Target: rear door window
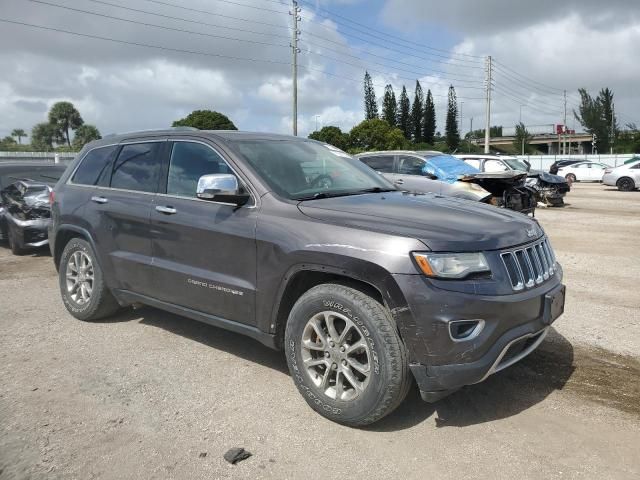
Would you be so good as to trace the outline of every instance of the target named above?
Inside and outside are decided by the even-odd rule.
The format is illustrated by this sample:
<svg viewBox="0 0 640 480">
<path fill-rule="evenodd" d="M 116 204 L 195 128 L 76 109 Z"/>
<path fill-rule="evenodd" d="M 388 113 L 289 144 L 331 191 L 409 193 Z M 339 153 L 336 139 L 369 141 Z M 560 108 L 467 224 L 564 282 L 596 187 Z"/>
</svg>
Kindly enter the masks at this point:
<svg viewBox="0 0 640 480">
<path fill-rule="evenodd" d="M 479 170 L 480 170 L 480 163 L 481 163 L 479 159 L 472 159 L 466 158 L 465 157 L 464 162 L 473 167 Z"/>
<path fill-rule="evenodd" d="M 379 172 L 386 173 L 393 173 L 394 156 L 384 155 L 386 156 L 373 156 L 361 158 L 361 161 L 367 165 L 371 168 Z"/>
<path fill-rule="evenodd" d="M 484 171 L 487 172 L 498 172 L 507 171 L 508 169 L 502 161 L 490 159 L 491 160 L 486 160 L 484 164 Z"/>
<path fill-rule="evenodd" d="M 72 177 L 72 183 L 80 185 L 99 185 L 106 186 L 108 182 L 112 158 L 117 146 L 107 146 L 105 147 L 95 148 L 87 153 Z"/>
<path fill-rule="evenodd" d="M 400 156 L 399 159 L 399 165 L 398 170 L 400 174 L 417 175 L 423 175 L 423 169 L 425 166 L 425 160 L 420 158 L 407 156 Z"/>
<path fill-rule="evenodd" d="M 113 188 L 136 191 L 147 192 L 156 192 L 162 167 L 161 150 L 162 143 L 158 142 L 151 142 L 147 143 L 129 144 L 123 146 L 117 158 L 114 162 L 110 185 Z"/>
</svg>

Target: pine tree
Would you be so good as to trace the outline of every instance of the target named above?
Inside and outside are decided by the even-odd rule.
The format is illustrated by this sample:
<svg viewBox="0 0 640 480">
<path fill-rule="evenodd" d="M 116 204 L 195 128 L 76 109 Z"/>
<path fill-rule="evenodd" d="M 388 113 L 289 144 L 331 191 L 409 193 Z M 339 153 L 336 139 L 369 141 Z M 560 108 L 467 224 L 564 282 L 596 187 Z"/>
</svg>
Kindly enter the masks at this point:
<svg viewBox="0 0 640 480">
<path fill-rule="evenodd" d="M 427 94 L 425 104 L 424 112 L 423 127 L 423 132 L 422 137 L 424 142 L 433 145 L 435 140 L 436 126 L 436 116 L 435 107 L 432 94 L 429 88 Z"/>
<path fill-rule="evenodd" d="M 403 86 L 401 94 L 398 102 L 397 115 L 397 120 L 396 125 L 403 133 L 406 139 L 411 139 L 410 122 L 410 103 L 405 86 Z"/>
<path fill-rule="evenodd" d="M 385 91 L 383 99 L 382 114 L 382 119 L 386 121 L 390 126 L 396 126 L 397 116 L 397 106 L 395 94 L 392 85 L 388 84 L 385 88 Z"/>
<path fill-rule="evenodd" d="M 458 125 L 458 115 L 457 96 L 454 87 L 450 86 L 448 94 L 448 109 L 446 119 L 445 131 L 446 143 L 450 151 L 453 152 L 457 150 L 460 144 L 460 137 Z"/>
<path fill-rule="evenodd" d="M 364 84 L 364 97 L 365 115 L 365 119 L 368 120 L 375 118 L 378 118 L 378 108 L 374 89 L 370 75 L 365 71 Z"/>
<path fill-rule="evenodd" d="M 424 94 L 419 81 L 416 81 L 414 101 L 411 110 L 410 124 L 410 129 L 414 142 L 419 143 L 423 141 L 422 129 Z"/>
</svg>

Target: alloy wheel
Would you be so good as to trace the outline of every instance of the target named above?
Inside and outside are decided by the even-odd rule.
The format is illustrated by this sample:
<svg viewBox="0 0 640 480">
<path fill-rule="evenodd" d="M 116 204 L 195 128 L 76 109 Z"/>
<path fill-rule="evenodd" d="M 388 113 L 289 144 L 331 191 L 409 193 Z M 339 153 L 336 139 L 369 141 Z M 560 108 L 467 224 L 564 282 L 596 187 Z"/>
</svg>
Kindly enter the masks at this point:
<svg viewBox="0 0 640 480">
<path fill-rule="evenodd" d="M 337 312 L 331 311 L 324 311 L 315 315 L 307 322 L 302 335 L 302 359 L 307 372 L 312 382 L 328 397 L 335 400 L 352 401 L 361 395 L 367 389 L 371 372 L 371 355 L 368 343 L 360 330 L 351 319 Z"/>
<path fill-rule="evenodd" d="M 67 263 L 66 272 L 66 283 L 67 291 L 71 299 L 78 305 L 85 305 L 90 301 L 93 290 L 94 280 L 94 270 L 91 258 L 85 253 L 81 251 L 77 251 L 72 254 Z"/>
</svg>

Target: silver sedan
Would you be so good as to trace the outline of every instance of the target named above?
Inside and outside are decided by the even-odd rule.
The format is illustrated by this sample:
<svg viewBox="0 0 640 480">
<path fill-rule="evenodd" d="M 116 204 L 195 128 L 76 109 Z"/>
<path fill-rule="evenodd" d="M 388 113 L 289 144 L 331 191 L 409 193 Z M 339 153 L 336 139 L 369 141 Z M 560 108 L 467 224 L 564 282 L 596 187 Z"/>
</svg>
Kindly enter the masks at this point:
<svg viewBox="0 0 640 480">
<path fill-rule="evenodd" d="M 602 181 L 604 185 L 615 186 L 621 191 L 632 191 L 640 187 L 640 160 L 634 162 L 628 163 L 612 169 L 606 169 Z"/>
</svg>

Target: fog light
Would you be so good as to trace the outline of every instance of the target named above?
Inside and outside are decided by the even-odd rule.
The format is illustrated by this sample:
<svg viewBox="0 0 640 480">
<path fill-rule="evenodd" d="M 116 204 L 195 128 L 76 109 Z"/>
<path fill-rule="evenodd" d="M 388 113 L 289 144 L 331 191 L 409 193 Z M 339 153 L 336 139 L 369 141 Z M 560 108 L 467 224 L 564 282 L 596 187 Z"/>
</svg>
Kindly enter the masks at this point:
<svg viewBox="0 0 640 480">
<path fill-rule="evenodd" d="M 467 341 L 477 337 L 484 327 L 484 320 L 479 319 L 477 320 L 456 320 L 449 322 L 449 333 L 452 340 L 457 342 L 462 341 Z"/>
</svg>

